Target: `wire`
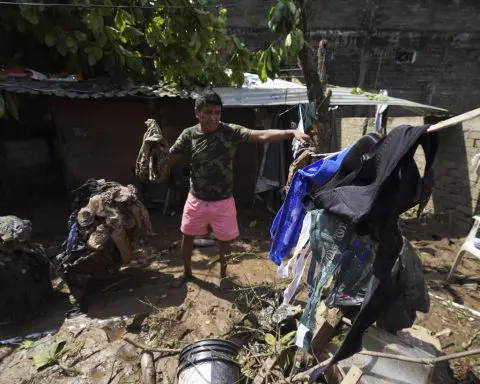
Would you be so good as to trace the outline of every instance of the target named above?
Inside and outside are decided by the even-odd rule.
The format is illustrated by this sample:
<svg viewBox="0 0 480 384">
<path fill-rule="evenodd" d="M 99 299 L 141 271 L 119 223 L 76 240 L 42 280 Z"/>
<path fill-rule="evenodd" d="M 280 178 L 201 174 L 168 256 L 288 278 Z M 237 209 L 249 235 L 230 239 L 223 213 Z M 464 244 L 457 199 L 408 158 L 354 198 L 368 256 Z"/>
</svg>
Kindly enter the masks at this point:
<svg viewBox="0 0 480 384">
<path fill-rule="evenodd" d="M 82 9 L 95 8 L 122 9 L 146 9 L 169 8 L 180 9 L 189 8 L 193 8 L 197 5 L 186 6 L 178 5 L 180 6 L 170 5 L 116 5 L 94 4 L 72 4 L 50 3 L 19 2 L 5 1 L 0 1 L 0 5 L 19 6 L 31 6 L 35 7 L 56 8 L 78 8 Z M 236 6 L 240 5 L 240 1 L 236 3 L 222 4 L 212 5 L 208 5 L 202 6 L 205 8 L 212 8 L 229 7 Z"/>
</svg>

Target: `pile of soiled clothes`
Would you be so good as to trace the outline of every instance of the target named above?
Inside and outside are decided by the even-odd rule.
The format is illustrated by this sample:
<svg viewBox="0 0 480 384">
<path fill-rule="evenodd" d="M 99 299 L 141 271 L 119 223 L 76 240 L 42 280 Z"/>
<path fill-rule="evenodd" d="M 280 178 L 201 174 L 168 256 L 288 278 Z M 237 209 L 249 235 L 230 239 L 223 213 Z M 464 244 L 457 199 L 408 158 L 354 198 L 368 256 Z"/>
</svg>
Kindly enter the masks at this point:
<svg viewBox="0 0 480 384">
<path fill-rule="evenodd" d="M 144 123 L 147 125 L 147 129 L 144 135 L 141 147 L 138 154 L 135 172 L 138 179 L 142 182 L 161 182 L 166 180 L 170 174 L 170 170 L 168 162 L 169 156 L 169 146 L 157 122 L 153 119 L 149 119 Z"/>
<path fill-rule="evenodd" d="M 30 318 L 41 312 L 43 306 L 53 293 L 50 277 L 50 263 L 42 246 L 31 242 L 30 238 L 32 227 L 30 220 L 23 220 L 15 216 L 0 217 L 0 321 L 18 321 Z"/>
<path fill-rule="evenodd" d="M 351 356 L 361 348 L 362 337 L 367 328 L 375 322 L 380 327 L 391 333 L 412 326 L 416 318 L 416 311 L 428 312 L 430 303 L 421 262 L 414 249 L 403 235 L 398 222 L 402 213 L 418 205 L 420 214 L 430 197 L 433 186 L 433 165 L 438 143 L 437 134 L 427 134 L 428 126 L 399 126 L 383 137 L 375 133 L 365 135 L 354 144 L 340 152 L 315 161 L 299 169 L 294 173 L 283 205 L 275 217 L 271 230 L 272 242 L 269 258 L 277 264 L 279 276 L 287 277 L 293 270 L 293 280 L 284 293 L 283 306 L 289 305 L 297 292 L 303 275 L 307 272 L 309 296 L 298 330 L 296 344 L 308 352 L 315 327 L 315 314 L 320 303 L 325 286 L 331 281 L 329 294 L 325 302 L 327 306 L 353 310 L 356 314 L 345 340 L 328 365 Z M 424 150 L 426 162 L 424 176 L 421 177 L 413 156 L 419 146 Z M 292 250 L 294 255 L 286 265 L 284 261 Z M 321 374 L 324 370 L 318 370 L 315 375 Z M 301 163 L 300 158 L 293 166 Z"/>
<path fill-rule="evenodd" d="M 132 258 L 132 241 L 136 230 L 148 235 L 153 233 L 148 211 L 138 199 L 136 190 L 133 185 L 124 186 L 116 182 L 91 179 L 73 192 L 74 198 L 72 206 L 72 213 L 68 221 L 68 237 L 64 244 L 64 251 L 57 258 L 60 274 L 68 286 L 76 304 L 74 311 L 87 312 L 86 295 L 89 281 L 93 278 L 101 278 L 110 276 L 117 271 L 122 264 L 128 264 Z"/>
</svg>

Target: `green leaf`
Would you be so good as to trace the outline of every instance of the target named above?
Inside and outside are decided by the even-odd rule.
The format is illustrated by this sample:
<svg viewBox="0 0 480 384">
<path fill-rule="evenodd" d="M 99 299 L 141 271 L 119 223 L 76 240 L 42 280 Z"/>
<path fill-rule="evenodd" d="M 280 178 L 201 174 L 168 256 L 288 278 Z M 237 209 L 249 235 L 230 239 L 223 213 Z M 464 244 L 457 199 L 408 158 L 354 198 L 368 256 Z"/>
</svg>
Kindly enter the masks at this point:
<svg viewBox="0 0 480 384">
<path fill-rule="evenodd" d="M 122 32 L 128 25 L 132 25 L 135 21 L 133 16 L 128 12 L 122 9 L 121 9 L 116 12 L 114 20 L 115 26 Z"/>
<path fill-rule="evenodd" d="M 5 99 L 7 110 L 10 116 L 14 118 L 15 120 L 19 120 L 19 115 L 16 101 L 13 97 L 11 93 L 7 92 L 5 92 Z"/>
<path fill-rule="evenodd" d="M 273 346 L 276 344 L 276 337 L 273 335 L 269 333 L 268 333 L 266 334 L 265 335 L 265 341 L 268 345 Z"/>
<path fill-rule="evenodd" d="M 86 34 L 80 31 L 74 31 L 73 33 L 75 37 L 78 41 L 83 42 L 87 41 L 87 37 L 88 38 Z"/>
<path fill-rule="evenodd" d="M 31 340 L 23 340 L 19 347 L 20 350 L 24 350 L 29 349 L 33 346 L 34 342 Z"/>
<path fill-rule="evenodd" d="M 251 223 L 250 221 L 249 228 L 255 228 L 257 226 L 257 222 L 256 220 L 253 220 Z"/>
<path fill-rule="evenodd" d="M 164 24 L 165 23 L 165 19 L 164 18 L 160 16 L 157 16 L 152 19 L 152 23 L 157 26 L 160 26 Z"/>
<path fill-rule="evenodd" d="M 296 331 L 291 331 L 291 332 L 282 337 L 280 341 L 282 345 L 286 346 L 287 345 L 294 339 L 296 335 Z"/>
<path fill-rule="evenodd" d="M 49 346 L 45 348 L 38 354 L 33 357 L 33 361 L 37 369 L 40 370 L 49 366 L 57 363 L 61 355 L 61 352 L 66 344 L 65 340 L 60 342 L 54 342 Z"/>
<path fill-rule="evenodd" d="M 34 8 L 27 7 L 23 6 L 20 6 L 20 12 L 21 16 L 31 24 L 35 25 L 39 24 L 40 19 L 38 14 Z"/>
<path fill-rule="evenodd" d="M 56 42 L 57 42 L 57 38 L 55 34 L 53 33 L 47 33 L 45 36 L 44 41 L 47 46 L 51 47 L 55 46 Z"/>
</svg>

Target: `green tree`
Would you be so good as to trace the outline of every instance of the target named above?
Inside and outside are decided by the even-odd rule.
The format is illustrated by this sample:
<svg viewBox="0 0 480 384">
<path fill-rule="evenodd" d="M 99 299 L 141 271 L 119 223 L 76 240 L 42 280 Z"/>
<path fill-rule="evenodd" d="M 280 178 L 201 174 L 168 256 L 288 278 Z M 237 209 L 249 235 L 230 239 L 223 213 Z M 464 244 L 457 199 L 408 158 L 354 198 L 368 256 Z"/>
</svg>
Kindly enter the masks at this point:
<svg viewBox="0 0 480 384">
<path fill-rule="evenodd" d="M 208 6 L 206 0 L 120 0 L 67 0 L 63 0 L 63 6 L 46 1 L 39 5 L 0 5 L 0 38 L 2 45 L 0 52 L 0 65 L 23 65 L 47 72 L 81 72 L 86 78 L 108 74 L 114 77 L 129 76 L 136 80 L 146 79 L 150 82 L 157 80 L 181 85 L 202 84 L 240 85 L 243 81 L 243 73 L 250 68 L 250 53 L 236 37 L 226 32 L 227 10 L 221 6 Z"/>
<path fill-rule="evenodd" d="M 270 30 L 279 36 L 264 50 L 257 52 L 254 57 L 254 66 L 261 80 L 265 81 L 268 77 L 273 77 L 279 72 L 282 59 L 297 58 L 305 79 L 309 101 L 316 104 L 317 119 L 312 126 L 310 134 L 313 138 L 317 152 L 326 152 L 330 150 L 330 146 L 332 134 L 331 126 L 328 121 L 329 117 L 328 110 L 331 93 L 327 91 L 326 63 L 327 41 L 321 41 L 317 52 L 313 49 L 308 36 L 308 18 L 311 13 L 312 0 L 275 0 L 269 11 L 268 24 Z"/>
</svg>

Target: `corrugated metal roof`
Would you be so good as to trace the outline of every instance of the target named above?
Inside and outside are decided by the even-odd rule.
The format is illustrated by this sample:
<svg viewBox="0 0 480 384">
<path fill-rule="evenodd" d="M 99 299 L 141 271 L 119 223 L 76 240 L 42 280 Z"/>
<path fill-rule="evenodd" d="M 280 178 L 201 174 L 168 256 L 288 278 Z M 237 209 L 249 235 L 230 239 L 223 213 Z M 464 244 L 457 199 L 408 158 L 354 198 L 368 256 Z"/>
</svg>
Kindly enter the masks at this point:
<svg viewBox="0 0 480 384">
<path fill-rule="evenodd" d="M 130 96 L 135 97 L 142 97 L 146 98 L 151 97 L 177 97 L 186 98 L 191 97 L 191 92 L 173 87 L 162 85 L 149 86 L 143 85 L 123 86 L 108 84 L 102 84 L 98 82 L 90 81 L 66 81 L 38 80 L 10 77 L 0 78 L 0 90 L 21 94 L 40 95 L 55 96 L 64 98 L 79 99 L 121 98 Z"/>
<path fill-rule="evenodd" d="M 221 96 L 225 106 L 255 106 L 294 105 L 308 103 L 307 91 L 304 85 L 299 84 L 278 79 L 272 80 L 262 83 L 256 75 L 249 74 L 245 74 L 245 85 L 241 88 L 228 88 L 224 87 L 215 89 Z M 351 106 L 388 104 L 390 106 L 397 106 L 411 111 L 420 115 L 426 114 L 441 115 L 448 114 L 448 110 L 411 101 L 388 96 L 379 95 L 373 98 L 366 94 L 358 94 L 352 93 L 353 88 L 330 86 L 332 93 L 330 104 L 334 106 Z"/>
<path fill-rule="evenodd" d="M 174 97 L 187 98 L 196 97 L 198 90 L 194 89 L 189 90 L 163 85 L 148 86 L 142 85 L 122 86 L 89 81 L 80 81 L 76 82 L 41 80 L 21 79 L 10 77 L 0 78 L 0 90 L 16 93 L 38 95 L 48 95 L 66 98 L 79 99 L 91 99 L 137 97 L 149 98 Z M 262 83 L 256 75 L 246 73 L 244 86 L 240 88 L 224 87 L 214 88 L 221 96 L 225 106 L 265 106 L 294 105 L 308 103 L 306 89 L 303 85 L 278 79 Z M 389 96 L 370 97 L 364 94 L 352 94 L 352 88 L 330 86 L 332 93 L 330 105 L 347 106 L 353 106 L 386 104 L 403 108 L 420 115 L 428 114 L 441 115 L 449 114 L 446 109 L 431 106 Z"/>
</svg>

